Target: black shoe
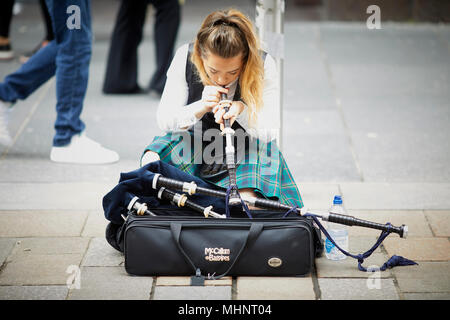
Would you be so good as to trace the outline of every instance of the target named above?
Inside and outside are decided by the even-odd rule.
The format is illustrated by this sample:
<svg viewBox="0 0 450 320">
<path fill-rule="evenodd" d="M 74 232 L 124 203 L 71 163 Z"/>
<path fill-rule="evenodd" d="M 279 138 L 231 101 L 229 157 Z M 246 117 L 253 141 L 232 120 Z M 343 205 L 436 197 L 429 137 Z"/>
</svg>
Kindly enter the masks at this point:
<svg viewBox="0 0 450 320">
<path fill-rule="evenodd" d="M 14 58 L 14 53 L 10 44 L 8 43 L 9 44 L 1 45 L 0 46 L 0 60 L 10 60 Z"/>
</svg>

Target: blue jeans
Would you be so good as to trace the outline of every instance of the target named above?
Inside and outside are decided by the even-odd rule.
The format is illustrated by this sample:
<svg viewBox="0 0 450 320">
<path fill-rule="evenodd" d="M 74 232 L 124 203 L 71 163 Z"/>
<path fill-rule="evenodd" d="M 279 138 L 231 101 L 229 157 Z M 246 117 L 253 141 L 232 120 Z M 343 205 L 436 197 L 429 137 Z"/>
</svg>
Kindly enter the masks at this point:
<svg viewBox="0 0 450 320">
<path fill-rule="evenodd" d="M 57 102 L 56 106 L 57 116 L 54 127 L 56 131 L 53 141 L 53 146 L 63 146 L 69 144 L 73 135 L 81 133 L 86 126 L 80 118 L 88 82 L 92 32 L 91 31 L 90 0 L 46 0 L 54 29 L 55 39 L 35 54 L 15 72 L 7 76 L 0 85 L 0 99 L 4 101 L 15 101 L 19 99 L 23 100 L 56 74 L 56 90 Z M 78 6 L 80 15 L 80 29 L 75 28 L 69 29 L 70 22 L 77 21 L 70 18 L 78 12 L 66 10 L 72 5 Z"/>
</svg>

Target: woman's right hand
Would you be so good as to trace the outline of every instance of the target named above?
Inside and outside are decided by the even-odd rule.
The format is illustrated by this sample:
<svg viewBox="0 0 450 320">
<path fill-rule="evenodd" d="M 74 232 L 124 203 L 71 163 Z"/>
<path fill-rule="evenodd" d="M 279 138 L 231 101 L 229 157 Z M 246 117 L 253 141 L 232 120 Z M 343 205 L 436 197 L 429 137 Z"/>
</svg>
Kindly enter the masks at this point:
<svg viewBox="0 0 450 320">
<path fill-rule="evenodd" d="M 223 93 L 228 94 L 228 90 L 229 89 L 218 86 L 205 86 L 202 93 L 203 110 L 205 113 L 210 112 L 213 110 L 213 109 L 221 100 L 220 94 Z"/>
</svg>

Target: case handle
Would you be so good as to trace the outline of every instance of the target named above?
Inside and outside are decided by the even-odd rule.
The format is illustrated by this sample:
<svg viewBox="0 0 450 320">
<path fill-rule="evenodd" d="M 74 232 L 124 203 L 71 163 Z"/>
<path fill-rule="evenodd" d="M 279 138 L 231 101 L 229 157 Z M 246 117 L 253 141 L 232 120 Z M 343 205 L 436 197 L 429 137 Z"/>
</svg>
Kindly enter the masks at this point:
<svg viewBox="0 0 450 320">
<path fill-rule="evenodd" d="M 221 275 L 212 277 L 213 281 L 214 280 L 220 279 L 228 274 L 239 259 L 242 253 L 259 235 L 263 229 L 263 223 L 251 223 L 247 236 L 236 257 L 227 270 Z M 186 261 L 190 264 L 194 271 L 195 275 L 193 278 L 198 278 L 202 277 L 201 274 L 200 269 L 195 266 L 194 262 L 190 258 L 182 247 L 180 243 L 180 238 L 181 232 L 183 225 L 179 223 L 173 223 L 173 221 L 170 225 L 171 232 L 174 240 L 178 248 L 183 255 Z M 199 285 L 197 281 L 195 281 L 196 285 Z M 191 282 L 194 283 L 194 281 Z"/>
</svg>

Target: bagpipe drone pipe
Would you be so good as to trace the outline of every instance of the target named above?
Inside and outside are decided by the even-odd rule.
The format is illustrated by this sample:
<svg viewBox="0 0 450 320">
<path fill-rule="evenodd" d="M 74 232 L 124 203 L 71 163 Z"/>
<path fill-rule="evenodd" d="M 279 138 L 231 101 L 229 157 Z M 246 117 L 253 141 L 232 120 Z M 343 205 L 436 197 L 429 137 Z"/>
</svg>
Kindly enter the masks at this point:
<svg viewBox="0 0 450 320">
<path fill-rule="evenodd" d="M 125 267 L 128 273 L 135 275 L 157 276 L 162 275 L 191 275 L 194 283 L 201 283 L 203 278 L 217 279 L 225 275 L 238 276 L 294 276 L 308 274 L 312 270 L 315 258 L 321 255 L 323 246 L 320 230 L 333 242 L 320 220 L 381 230 L 381 234 L 375 245 L 364 254 L 354 255 L 342 250 L 345 254 L 358 260 L 358 269 L 366 271 L 362 264 L 390 233 L 395 233 L 404 238 L 407 234 L 407 226 L 396 227 L 389 224 L 380 224 L 345 215 L 332 214 L 318 215 L 272 200 L 263 198 L 241 197 L 237 191 L 240 205 L 230 206 L 228 201 L 231 195 L 232 187 L 225 190 L 189 174 L 161 161 L 156 161 L 134 171 L 121 174 L 119 182 L 103 199 L 103 206 L 106 219 L 110 221 L 107 227 L 106 236 L 108 243 L 125 254 Z M 398 265 L 408 265 L 416 263 L 398 256 L 394 256 L 379 269 L 383 270 Z M 261 208 L 261 210 L 249 210 L 247 205 Z"/>
</svg>

